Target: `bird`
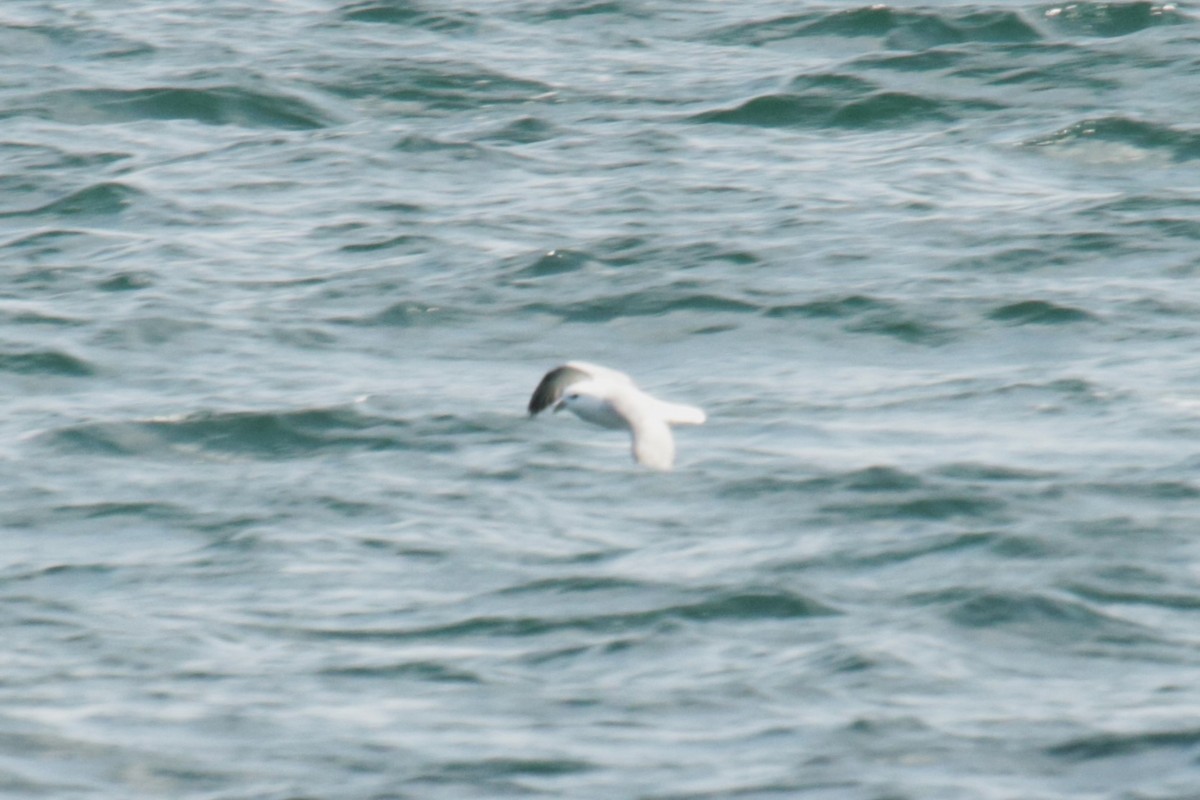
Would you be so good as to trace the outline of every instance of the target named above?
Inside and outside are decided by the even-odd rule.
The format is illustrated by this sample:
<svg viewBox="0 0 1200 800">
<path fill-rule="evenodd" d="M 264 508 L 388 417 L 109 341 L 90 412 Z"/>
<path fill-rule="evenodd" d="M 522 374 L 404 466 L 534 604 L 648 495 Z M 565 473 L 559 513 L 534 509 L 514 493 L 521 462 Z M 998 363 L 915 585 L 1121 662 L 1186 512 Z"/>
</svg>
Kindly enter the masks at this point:
<svg viewBox="0 0 1200 800">
<path fill-rule="evenodd" d="M 701 425 L 708 419 L 705 412 L 697 407 L 660 400 L 639 389 L 628 375 L 616 370 L 580 361 L 569 361 L 548 371 L 539 382 L 530 399 L 528 409 L 531 418 L 548 408 L 556 412 L 567 409 L 583 420 L 602 427 L 630 431 L 632 456 L 639 465 L 662 471 L 673 469 L 675 447 L 670 425 Z"/>
</svg>

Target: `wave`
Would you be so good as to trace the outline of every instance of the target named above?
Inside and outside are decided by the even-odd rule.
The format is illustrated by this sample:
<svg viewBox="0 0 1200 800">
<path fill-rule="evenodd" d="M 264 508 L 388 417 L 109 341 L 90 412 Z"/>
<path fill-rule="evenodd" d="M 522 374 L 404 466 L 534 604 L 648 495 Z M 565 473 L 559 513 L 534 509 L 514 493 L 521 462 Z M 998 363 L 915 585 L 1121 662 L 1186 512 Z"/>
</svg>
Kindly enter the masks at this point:
<svg viewBox="0 0 1200 800">
<path fill-rule="evenodd" d="M 319 674 L 328 676 L 373 679 L 412 679 L 437 683 L 470 683 L 481 684 L 485 682 L 478 673 L 434 661 L 403 661 L 396 662 L 369 664 L 353 664 L 322 669 Z"/>
<path fill-rule="evenodd" d="M 202 453 L 272 459 L 301 456 L 342 449 L 373 450 L 398 448 L 435 450 L 447 447 L 441 437 L 409 434 L 410 423 L 370 416 L 351 408 L 332 407 L 282 411 L 198 412 L 179 417 L 120 422 L 102 422 L 71 425 L 43 433 L 37 438 L 49 446 L 69 452 L 129 455 L 168 455 L 174 453 Z"/>
<path fill-rule="evenodd" d="M 830 12 L 818 11 L 790 15 L 727 27 L 715 33 L 712 38 L 719 43 L 762 45 L 789 39 L 812 37 L 881 37 L 891 49 L 920 49 L 970 42 L 1030 42 L 1042 38 L 1042 33 L 1021 14 L 1013 11 L 956 9 L 937 12 L 873 5 L 854 9 Z"/>
<path fill-rule="evenodd" d="M 14 103 L 2 116 L 26 115 L 30 114 L 62 123 L 80 125 L 105 124 L 149 120 L 187 120 L 209 125 L 236 125 L 245 127 L 302 130 L 321 128 L 332 123 L 327 115 L 306 101 L 280 93 L 260 92 L 233 85 L 200 88 L 163 86 L 134 89 L 79 89 L 51 91 Z"/>
<path fill-rule="evenodd" d="M 536 117 L 527 115 L 506 123 L 477 137 L 477 141 L 500 144 L 511 144 L 515 145 L 530 144 L 546 141 L 558 136 L 563 132 L 554 125 Z"/>
<path fill-rule="evenodd" d="M 1047 751 L 1049 755 L 1071 761 L 1085 761 L 1137 754 L 1150 750 L 1168 749 L 1186 751 L 1193 751 L 1200 746 L 1200 728 L 1183 728 L 1176 730 L 1124 733 L 1105 733 L 1080 737 L 1049 747 Z"/>
<path fill-rule="evenodd" d="M 795 316 L 818 318 L 827 317 L 838 318 L 851 317 L 864 313 L 894 309 L 895 305 L 866 295 L 853 294 L 804 302 L 799 304 L 781 305 L 774 306 L 767 310 L 767 316 L 785 318 Z"/>
<path fill-rule="evenodd" d="M 942 521 L 956 519 L 977 519 L 994 522 L 1006 506 L 1006 502 L 985 495 L 936 492 L 925 496 L 882 500 L 867 502 L 832 503 L 821 507 L 822 512 L 836 514 L 840 519 L 857 520 L 901 520 Z"/>
<path fill-rule="evenodd" d="M 99 290 L 107 292 L 123 292 L 136 291 L 148 288 L 154 285 L 156 279 L 150 272 L 131 270 L 129 271 L 119 271 L 100 281 L 96 285 Z"/>
<path fill-rule="evenodd" d="M 1173 4 L 1148 2 L 1073 2 L 1042 8 L 1036 19 L 1021 11 L 965 7 L 942 9 L 902 9 L 879 4 L 837 11 L 816 10 L 724 27 L 710 34 L 709 39 L 720 44 L 764 45 L 799 38 L 828 37 L 844 38 L 867 37 L 881 39 L 889 49 L 920 50 L 970 43 L 1025 44 L 1063 35 L 1113 37 L 1131 35 L 1152 27 L 1190 23 L 1192 19 Z"/>
<path fill-rule="evenodd" d="M 431 111 L 477 110 L 484 106 L 512 104 L 522 104 L 552 91 L 552 86 L 538 81 L 521 78 L 467 62 L 424 61 L 413 59 L 397 59 L 384 61 L 373 61 L 368 64 L 331 64 L 315 80 L 316 85 L 334 95 L 352 99 L 370 98 L 412 103 L 425 114 Z"/>
<path fill-rule="evenodd" d="M 669 289 L 636 291 L 567 303 L 552 303 L 538 302 L 527 305 L 526 310 L 535 313 L 551 314 L 576 322 L 605 322 L 626 317 L 657 316 L 680 312 L 733 313 L 757 313 L 760 307 L 754 303 L 713 293 L 699 292 L 683 292 Z"/>
<path fill-rule="evenodd" d="M 680 273 L 697 264 L 709 264 L 720 262 L 743 267 L 761 263 L 762 259 L 754 252 L 733 246 L 726 242 L 704 240 L 686 243 L 668 242 L 659 239 L 630 236 L 605 239 L 588 249 L 559 248 L 505 259 L 501 269 L 500 278 L 502 282 L 523 287 L 532 285 L 533 281 L 562 274 L 580 272 L 597 266 L 617 269 L 645 264 L 649 262 L 665 262 L 675 265 Z"/>
<path fill-rule="evenodd" d="M 544 778 L 575 775 L 600 769 L 602 765 L 590 761 L 571 758 L 493 757 L 474 760 L 459 760 L 440 763 L 423 774 L 414 777 L 413 781 L 432 781 L 437 783 L 462 781 L 476 787 L 482 785 L 506 795 L 525 796 L 536 793 L 524 782 L 518 782 L 513 779 Z"/>
<path fill-rule="evenodd" d="M 649 17 L 654 13 L 637 3 L 623 2 L 619 0 L 562 0 L 551 4 L 542 11 L 534 11 L 532 19 L 552 21 L 573 19 L 574 17 L 613 14 L 619 14 L 624 17 L 633 19 Z"/>
<path fill-rule="evenodd" d="M 1155 575 L 1154 585 L 1139 589 L 1124 587 L 1120 588 L 1077 585 L 1071 587 L 1072 592 L 1082 598 L 1095 602 L 1107 604 L 1138 605 L 1153 606 L 1168 609 L 1192 612 L 1200 609 L 1200 596 L 1182 589 L 1172 592 L 1163 591 L 1163 584 L 1170 584 L 1167 576 Z"/>
<path fill-rule="evenodd" d="M 45 310 L 30 308 L 25 308 L 20 310 L 15 309 L 11 311 L 0 309 L 0 321 L 8 324 L 21 325 L 31 325 L 61 327 L 76 327 L 88 325 L 85 319 L 77 317 L 71 317 L 53 313 Z"/>
<path fill-rule="evenodd" d="M 945 123 L 957 118 L 949 103 L 923 96 L 903 92 L 881 90 L 849 99 L 815 92 L 797 93 L 773 93 L 757 96 L 733 106 L 700 113 L 691 117 L 691 121 L 699 123 L 720 123 L 761 127 L 872 128 L 890 127 L 902 124 Z"/>
<path fill-rule="evenodd" d="M 823 515 L 843 521 L 868 522 L 880 520 L 934 522 L 975 520 L 980 523 L 997 524 L 1006 518 L 1008 505 L 980 480 L 953 473 L 924 475 L 887 465 L 878 465 L 846 472 L 820 475 L 776 476 L 729 482 L 720 492 L 724 498 L 762 500 L 810 495 L 820 503 L 818 510 Z"/>
<path fill-rule="evenodd" d="M 50 349 L 21 352 L 0 353 L 0 373 L 5 372 L 26 375 L 60 376 L 67 377 L 86 377 L 94 375 L 97 370 L 91 363 L 81 358 L 59 350 Z"/>
<path fill-rule="evenodd" d="M 1182 129 L 1169 125 L 1119 116 L 1110 116 L 1085 119 L 1045 135 L 1025 140 L 1020 145 L 1030 148 L 1038 148 L 1070 154 L 1080 154 L 1104 161 L 1133 161 L 1152 154 L 1159 154 L 1174 162 L 1192 161 L 1200 157 L 1200 132 Z"/>
<path fill-rule="evenodd" d="M 858 75 L 835 72 L 796 75 L 780 91 L 760 94 L 733 106 L 702 112 L 691 117 L 691 121 L 749 125 L 764 127 L 785 127 L 872 129 L 935 122 L 944 124 L 958 119 L 966 113 L 995 111 L 1006 107 L 1003 103 L 967 97 L 943 97 L 926 92 L 918 93 L 896 89 Z"/>
<path fill-rule="evenodd" d="M 705 314 L 758 315 L 778 319 L 800 318 L 845 320 L 848 332 L 886 335 L 910 342 L 930 342 L 940 339 L 944 331 L 934 323 L 915 318 L 899 304 L 865 295 L 849 295 L 818 299 L 798 304 L 776 304 L 763 303 L 732 293 L 702 290 L 694 282 L 682 281 L 673 285 L 633 290 L 575 300 L 555 302 L 537 301 L 523 305 L 523 311 L 551 315 L 576 323 L 605 323 L 616 319 L 693 312 Z M 554 251 L 532 263 L 508 272 L 507 281 L 519 287 L 523 282 L 569 274 L 584 270 L 596 261 L 589 254 L 571 251 Z"/>
<path fill-rule="evenodd" d="M 435 248 L 437 242 L 435 238 L 426 236 L 409 234 L 401 234 L 393 236 L 384 236 L 366 241 L 340 245 L 337 250 L 348 254 L 363 253 L 374 253 L 382 251 L 396 250 L 406 254 L 423 253 Z"/>
<path fill-rule="evenodd" d="M 302 633 L 313 637 L 373 641 L 505 636 L 520 637 L 545 635 L 563 631 L 581 631 L 609 634 L 656 630 L 662 626 L 683 623 L 699 624 L 822 617 L 837 614 L 835 609 L 811 598 L 786 590 L 718 592 L 695 602 L 671 604 L 638 611 L 552 615 L 496 614 L 473 617 L 415 628 L 371 627 L 364 628 L 336 627 L 306 628 Z"/>
<path fill-rule="evenodd" d="M 914 313 L 900 304 L 891 301 L 860 294 L 853 294 L 812 300 L 802 303 L 771 306 L 765 312 L 767 316 L 785 319 L 795 317 L 815 319 L 845 320 L 844 330 L 850 333 L 867 334 L 889 337 L 908 344 L 931 346 L 942 345 L 954 339 L 955 333 L 944 324 L 944 314 L 935 319 L 924 313 Z"/>
<path fill-rule="evenodd" d="M 1076 308 L 1039 300 L 1027 300 L 1008 304 L 994 309 L 986 315 L 990 319 L 1015 325 L 1037 324 L 1042 325 L 1059 325 L 1083 322 L 1095 319 L 1092 314 Z"/>
<path fill-rule="evenodd" d="M 98 502 L 58 506 L 53 509 L 54 518 L 56 522 L 75 520 L 105 519 L 117 517 L 127 517 L 138 520 L 178 520 L 186 516 L 188 512 L 185 507 L 172 503 L 153 501 L 104 501 Z"/>
<path fill-rule="evenodd" d="M 364 2 L 354 2 L 341 7 L 337 12 L 344 21 L 352 22 L 395 25 L 448 32 L 461 32 L 476 27 L 480 20 L 479 15 L 467 11 L 440 12 L 430 10 L 426 5 L 408 0 L 368 0 Z"/>
<path fill-rule="evenodd" d="M 864 294 L 833 295 L 796 303 L 768 304 L 733 293 L 701 290 L 690 282 L 561 302 L 535 301 L 522 307 L 527 312 L 552 315 L 574 323 L 604 323 L 617 319 L 694 312 L 719 315 L 752 315 L 785 321 L 794 320 L 835 323 L 844 333 L 887 337 L 907 344 L 930 347 L 945 345 L 965 335 L 962 326 L 951 325 L 945 311 Z M 975 315 L 977 319 L 1012 326 L 1062 326 L 1102 321 L 1096 314 L 1074 306 L 1041 299 L 1024 299 L 998 305 Z M 508 282 L 515 284 L 577 272 L 588 268 L 594 261 L 585 254 L 564 251 L 551 253 L 529 265 L 509 273 Z M 418 308 L 404 303 L 400 322 L 410 324 L 420 317 Z M 963 323 L 971 319 L 964 314 Z"/>
<path fill-rule="evenodd" d="M 917 593 L 908 598 L 914 605 L 935 607 L 953 624 L 968 630 L 998 632 L 1029 639 L 1043 639 L 1059 644 L 1088 644 L 1098 642 L 1126 645 L 1135 643 L 1148 644 L 1158 642 L 1149 629 L 1111 615 L 1082 598 L 1049 591 L 1024 591 L 979 587 L 961 587 L 938 591 Z"/>
<path fill-rule="evenodd" d="M 409 301 L 401 301 L 389 305 L 380 310 L 362 315 L 330 317 L 328 321 L 335 324 L 355 326 L 414 327 L 431 324 L 448 324 L 458 317 L 455 312 L 442 307 Z"/>
<path fill-rule="evenodd" d="M 505 276 L 510 281 L 526 279 L 533 279 L 578 272 L 597 261 L 590 253 L 562 248 L 542 253 L 530 263 L 522 263 L 509 270 Z"/>
<path fill-rule="evenodd" d="M 0 218 L 5 217 L 40 216 L 45 215 L 70 217 L 85 216 L 115 216 L 127 210 L 143 193 L 123 183 L 117 182 L 99 182 L 71 192 L 58 199 L 27 210 L 0 212 Z M 74 231 L 46 232 L 40 235 L 59 237 L 72 234 L 81 235 Z"/>
<path fill-rule="evenodd" d="M 1135 34 L 1152 27 L 1186 24 L 1193 21 L 1173 3 L 1140 2 L 1072 2 L 1045 8 L 1043 18 L 1054 31 L 1065 34 L 1114 38 Z"/>
<path fill-rule="evenodd" d="M 621 578 L 589 576 L 564 577 L 539 579 L 502 589 L 498 592 L 501 596 L 551 593 L 558 595 L 602 592 L 607 591 L 632 593 L 652 589 L 653 584 Z"/>
</svg>

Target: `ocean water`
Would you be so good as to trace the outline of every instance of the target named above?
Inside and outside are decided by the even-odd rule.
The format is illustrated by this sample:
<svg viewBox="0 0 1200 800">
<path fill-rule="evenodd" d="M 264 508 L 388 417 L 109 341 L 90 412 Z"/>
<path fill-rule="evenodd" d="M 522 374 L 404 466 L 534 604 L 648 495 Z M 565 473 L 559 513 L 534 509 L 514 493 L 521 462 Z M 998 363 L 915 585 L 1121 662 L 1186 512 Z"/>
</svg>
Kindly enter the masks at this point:
<svg viewBox="0 0 1200 800">
<path fill-rule="evenodd" d="M 1145 2 L 858 3 L 695 0 L 276 0 L 7 0 L 0 9 L 0 630 L 0 797 L 283 800 L 490 798 L 920 800 L 1195 800 L 1200 785 L 1200 5 Z M 619 367 L 656 395 L 705 407 L 709 424 L 677 431 L 678 469 L 662 475 L 633 465 L 625 437 L 562 414 L 528 420 L 524 403 L 544 371 L 571 358 Z"/>
</svg>

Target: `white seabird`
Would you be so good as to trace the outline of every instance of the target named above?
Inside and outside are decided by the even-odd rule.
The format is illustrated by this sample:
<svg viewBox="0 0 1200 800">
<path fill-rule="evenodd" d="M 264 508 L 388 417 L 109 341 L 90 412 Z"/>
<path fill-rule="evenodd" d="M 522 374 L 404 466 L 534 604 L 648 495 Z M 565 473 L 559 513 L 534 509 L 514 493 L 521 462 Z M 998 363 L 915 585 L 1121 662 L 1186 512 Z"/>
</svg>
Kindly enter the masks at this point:
<svg viewBox="0 0 1200 800">
<path fill-rule="evenodd" d="M 608 428 L 629 430 L 631 436 L 633 457 L 637 463 L 653 469 L 668 470 L 673 467 L 675 448 L 670 425 L 699 425 L 706 421 L 706 413 L 698 407 L 662 401 L 640 390 L 628 375 L 615 370 L 579 361 L 572 361 L 547 372 L 534 391 L 528 406 L 531 417 L 550 407 L 556 412 L 566 408 L 585 421 Z"/>
</svg>

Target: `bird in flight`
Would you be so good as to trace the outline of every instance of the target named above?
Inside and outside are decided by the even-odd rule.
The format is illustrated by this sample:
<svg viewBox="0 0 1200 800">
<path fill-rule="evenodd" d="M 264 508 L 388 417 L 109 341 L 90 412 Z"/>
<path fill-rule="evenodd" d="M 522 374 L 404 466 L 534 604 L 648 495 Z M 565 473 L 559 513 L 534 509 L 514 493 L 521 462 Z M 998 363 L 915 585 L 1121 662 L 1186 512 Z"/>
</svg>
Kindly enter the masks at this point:
<svg viewBox="0 0 1200 800">
<path fill-rule="evenodd" d="M 699 425 L 706 421 L 706 413 L 697 407 L 660 400 L 640 390 L 628 375 L 615 370 L 579 361 L 570 361 L 547 372 L 534 391 L 527 407 L 531 417 L 548 408 L 556 412 L 566 408 L 583 420 L 607 428 L 628 430 L 631 436 L 632 454 L 637 463 L 652 469 L 669 470 L 673 467 L 675 447 L 670 425 Z"/>
</svg>

